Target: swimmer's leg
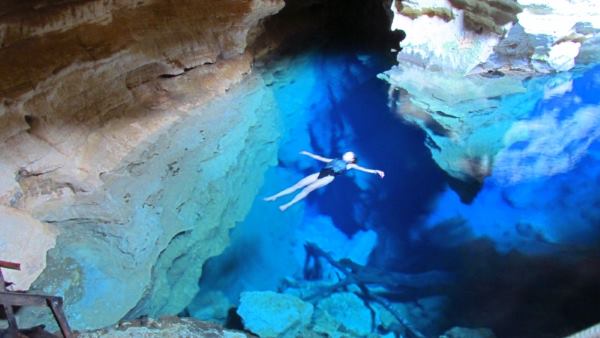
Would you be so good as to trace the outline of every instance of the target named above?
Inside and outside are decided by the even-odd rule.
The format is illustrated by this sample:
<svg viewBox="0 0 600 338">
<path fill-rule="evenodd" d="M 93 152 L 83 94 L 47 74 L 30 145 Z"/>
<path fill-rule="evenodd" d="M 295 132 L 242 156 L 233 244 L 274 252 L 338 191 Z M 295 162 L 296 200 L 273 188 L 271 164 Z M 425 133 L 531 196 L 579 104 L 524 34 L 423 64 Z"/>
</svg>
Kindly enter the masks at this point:
<svg viewBox="0 0 600 338">
<path fill-rule="evenodd" d="M 293 200 L 286 204 L 282 205 L 279 207 L 281 211 L 284 211 L 291 206 L 304 198 L 313 191 L 317 189 L 327 185 L 334 180 L 334 176 L 326 176 L 309 185 L 305 188 L 293 198 Z"/>
<path fill-rule="evenodd" d="M 317 181 L 318 179 L 319 173 L 315 173 L 304 178 L 299 181 L 294 185 L 274 195 L 273 195 L 263 199 L 266 201 L 273 201 L 278 198 L 289 194 L 297 190 L 313 183 Z"/>
</svg>

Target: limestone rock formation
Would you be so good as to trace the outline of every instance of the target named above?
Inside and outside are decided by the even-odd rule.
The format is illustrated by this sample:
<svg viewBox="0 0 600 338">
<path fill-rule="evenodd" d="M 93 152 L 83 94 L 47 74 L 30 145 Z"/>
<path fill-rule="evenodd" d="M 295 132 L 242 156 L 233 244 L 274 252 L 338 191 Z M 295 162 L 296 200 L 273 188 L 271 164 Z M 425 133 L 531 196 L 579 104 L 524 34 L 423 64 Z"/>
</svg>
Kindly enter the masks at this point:
<svg viewBox="0 0 600 338">
<path fill-rule="evenodd" d="M 413 121 L 426 131 L 433 158 L 450 176 L 474 186 L 479 184 L 492 172 L 496 155 L 505 145 L 504 137 L 514 121 L 533 108 L 532 104 L 552 89 L 543 81 L 524 82 L 532 75 L 571 70 L 576 65 L 586 66 L 600 62 L 598 42 L 600 38 L 600 13 L 595 5 L 589 0 L 546 2 L 532 0 L 502 1 L 439 0 L 435 1 L 402 1 L 391 7 L 395 14 L 392 28 L 405 30 L 407 38 L 401 42 L 402 49 L 398 54 L 398 65 L 381 76 L 391 84 L 389 105 L 408 120 Z M 432 12 L 449 14 L 444 16 L 427 14 Z M 531 91 L 530 96 L 524 95 L 525 91 Z M 418 16 L 406 14 L 424 13 Z"/>
<path fill-rule="evenodd" d="M 46 254 L 48 250 L 54 247 L 58 234 L 58 230 L 53 225 L 43 223 L 32 217 L 27 213 L 14 208 L 4 206 L 0 206 L 0 248 L 1 256 L 2 260 L 14 262 L 21 264 L 21 270 L 17 271 L 5 269 L 2 273 L 5 279 L 13 284 L 14 290 L 27 290 L 31 284 L 39 275 L 46 266 Z"/>
<path fill-rule="evenodd" d="M 600 14 L 594 2 L 589 0 L 547 2 L 531 0 L 505 1 L 469 0 L 403 1 L 397 0 L 391 8 L 394 13 L 393 29 L 406 31 L 406 39 L 401 42 L 402 50 L 398 55 L 399 61 L 415 62 L 427 67 L 455 71 L 465 74 L 474 71 L 501 68 L 543 72 L 571 70 L 577 60 L 581 64 L 592 62 L 600 57 L 597 51 L 600 22 Z M 578 58 L 580 51 L 584 56 Z"/>
<path fill-rule="evenodd" d="M 123 1 L 107 4 L 103 1 L 89 1 L 54 4 L 38 1 L 22 4 L 16 1 L 4 8 L 5 14 L 1 22 L 0 75 L 1 122 L 0 139 L 3 145 L 3 169 L 17 177 L 21 169 L 45 183 L 25 184 L 3 177 L 0 193 L 0 201 L 28 210 L 54 196 L 69 196 L 94 189 L 101 184 L 99 174 L 115 169 L 132 149 L 146 141 L 149 136 L 177 120 L 188 104 L 197 105 L 223 92 L 249 71 L 248 56 L 243 56 L 250 30 L 255 29 L 260 19 L 281 9 L 283 1 L 230 1 L 215 3 L 207 2 Z M 106 151 L 96 152 L 99 143 Z"/>
<path fill-rule="evenodd" d="M 0 204 L 14 208 L 57 229 L 56 247 L 48 253 L 48 265 L 32 287 L 65 297 L 67 315 L 74 329 L 103 327 L 126 317 L 179 313 L 195 294 L 203 261 L 221 252 L 228 242 L 228 230 L 245 215 L 262 179 L 262 172 L 274 161 L 277 117 L 270 92 L 261 78 L 251 75 L 252 56 L 245 49 L 261 32 L 261 19 L 280 11 L 285 2 L 277 0 L 209 1 L 102 1 L 96 0 L 52 2 L 39 0 L 23 2 L 10 0 L 1 8 L 0 31 L 0 163 Z M 23 325 L 40 323 L 34 314 L 22 312 Z"/>
</svg>

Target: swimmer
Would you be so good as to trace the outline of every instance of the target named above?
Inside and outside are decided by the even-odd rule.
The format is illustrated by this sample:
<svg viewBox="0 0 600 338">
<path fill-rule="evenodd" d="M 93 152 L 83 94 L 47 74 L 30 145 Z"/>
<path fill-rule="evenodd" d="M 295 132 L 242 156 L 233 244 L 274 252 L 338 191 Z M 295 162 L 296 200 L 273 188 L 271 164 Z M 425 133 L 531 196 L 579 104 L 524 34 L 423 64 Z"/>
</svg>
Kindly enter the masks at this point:
<svg viewBox="0 0 600 338">
<path fill-rule="evenodd" d="M 356 164 L 357 158 L 354 153 L 350 151 L 343 154 L 342 159 L 331 159 L 316 155 L 306 151 L 301 151 L 300 154 L 305 155 L 327 164 L 320 172 L 312 174 L 302 179 L 292 186 L 276 194 L 264 199 L 266 201 L 274 201 L 278 198 L 290 194 L 299 189 L 304 188 L 301 192 L 296 195 L 289 203 L 281 205 L 279 209 L 284 211 L 294 204 L 303 199 L 314 190 L 325 186 L 333 182 L 335 177 L 344 173 L 349 170 L 353 169 L 372 174 L 376 174 L 383 178 L 385 174 L 380 170 L 370 169 L 362 167 Z"/>
</svg>

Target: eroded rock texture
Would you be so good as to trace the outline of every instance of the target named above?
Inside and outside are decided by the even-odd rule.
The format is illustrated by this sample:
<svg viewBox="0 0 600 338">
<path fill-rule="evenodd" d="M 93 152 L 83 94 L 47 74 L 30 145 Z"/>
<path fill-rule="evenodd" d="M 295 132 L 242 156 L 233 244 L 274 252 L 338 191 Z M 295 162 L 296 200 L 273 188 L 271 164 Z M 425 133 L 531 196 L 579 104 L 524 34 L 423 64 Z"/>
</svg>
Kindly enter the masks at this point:
<svg viewBox="0 0 600 338">
<path fill-rule="evenodd" d="M 391 8 L 394 13 L 392 29 L 403 30 L 406 34 L 406 38 L 401 44 L 403 49 L 398 55 L 399 62 L 416 62 L 426 67 L 461 73 L 480 72 L 490 69 L 501 69 L 540 72 L 564 71 L 573 68 L 575 64 L 588 64 L 599 58 L 598 47 L 598 33 L 600 29 L 600 13 L 594 3 L 588 0 L 546 2 L 537 0 L 396 0 Z"/>
<path fill-rule="evenodd" d="M 279 10 L 283 4 L 277 1 L 101 1 L 74 1 L 55 4 L 32 0 L 26 5 L 16 1 L 6 9 L 2 23 L 0 58 L 0 96 L 2 100 L 0 139 L 3 143 L 3 170 L 13 174 L 4 176 L 0 186 L 1 202 L 25 209 L 31 209 L 40 201 L 56 195 L 72 195 L 82 191 L 89 191 L 100 184 L 99 174 L 113 169 L 127 153 L 155 131 L 172 122 L 177 116 L 171 110 L 180 108 L 184 103 L 199 104 L 224 91 L 249 71 L 249 59 L 243 54 L 249 34 L 261 18 Z M 34 177 L 46 184 L 24 184 L 15 179 L 20 169 L 25 169 L 27 178 Z M 105 144 L 106 152 L 97 152 L 98 144 Z M 181 79 L 172 78 L 183 74 L 187 75 Z"/>
<path fill-rule="evenodd" d="M 397 0 L 391 8 L 395 14 L 392 28 L 404 30 L 407 38 L 401 42 L 402 50 L 397 54 L 398 65 L 381 76 L 392 84 L 390 92 L 390 105 L 409 120 L 416 121 L 429 135 L 428 145 L 436 162 L 451 176 L 470 185 L 469 191 L 491 174 L 494 168 L 494 157 L 503 146 L 504 132 L 536 101 L 535 94 L 521 96 L 525 91 L 539 94 L 550 89 L 536 89 L 535 82 L 525 83 L 530 76 L 567 71 L 578 65 L 584 67 L 600 62 L 598 43 L 600 35 L 600 11 L 588 0 L 546 2 L 535 0 L 402 0 Z"/>
<path fill-rule="evenodd" d="M 66 297 L 66 312 L 74 328 L 95 328 L 111 324 L 126 316 L 176 314 L 192 299 L 204 260 L 221 252 L 228 242 L 228 229 L 244 216 L 262 179 L 262 173 L 275 158 L 276 116 L 267 85 L 251 74 L 252 56 L 245 49 L 261 32 L 261 19 L 279 11 L 285 4 L 278 0 L 218 1 L 164 0 L 148 1 L 8 1 L 2 6 L 0 18 L 0 169 L 0 203 L 53 225 L 59 233 L 54 250 L 48 251 L 48 266 L 33 287 Z M 30 313 L 23 313 L 23 324 L 37 319 Z M 9 221 L 5 212 L 0 213 L 0 222 Z M 36 253 L 42 261 L 45 251 Z"/>
</svg>

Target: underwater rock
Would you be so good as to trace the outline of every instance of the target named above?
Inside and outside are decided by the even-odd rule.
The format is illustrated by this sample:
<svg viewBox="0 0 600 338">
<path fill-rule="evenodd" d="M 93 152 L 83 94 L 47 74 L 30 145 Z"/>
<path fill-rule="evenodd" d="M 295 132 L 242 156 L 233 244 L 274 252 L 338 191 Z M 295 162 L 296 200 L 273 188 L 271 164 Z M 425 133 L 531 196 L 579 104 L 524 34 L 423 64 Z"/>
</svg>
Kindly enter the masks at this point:
<svg viewBox="0 0 600 338">
<path fill-rule="evenodd" d="M 35 0 L 26 2 L 11 1 L 3 5 L 0 23 L 0 100 L 0 205 L 18 209 L 60 230 L 55 247 L 48 254 L 47 267 L 32 288 L 65 297 L 65 311 L 74 329 L 104 327 L 126 316 L 174 314 L 182 310 L 196 292 L 202 264 L 209 257 L 220 253 L 228 242 L 228 230 L 245 215 L 262 179 L 262 172 L 275 160 L 276 114 L 265 85 L 250 75 L 253 57 L 246 49 L 261 32 L 260 20 L 283 9 L 284 1 L 261 0 L 213 2 L 167 1 L 68 1 L 52 2 Z M 20 321 L 39 323 L 35 310 L 22 311 Z M 237 98 L 224 103 L 213 100 L 235 91 Z M 3 239 L 20 233 L 3 233 Z M 30 258 L 35 266 L 42 258 Z M 47 249 L 47 240 L 38 250 Z M 233 89 L 247 78 L 241 88 Z"/>
<path fill-rule="evenodd" d="M 57 239 L 57 247 L 48 253 L 48 267 L 35 283 L 35 288 L 65 297 L 65 312 L 74 329 L 108 326 L 124 317 L 135 318 L 144 315 L 157 316 L 178 313 L 186 307 L 197 291 L 203 263 L 210 257 L 221 253 L 229 242 L 229 229 L 244 218 L 262 182 L 263 173 L 276 160 L 277 114 L 272 95 L 262 80 L 254 75 L 221 97 L 204 106 L 188 111 L 186 118 L 147 142 L 145 147 L 129 154 L 123 167 L 103 175 L 103 189 L 84 196 L 79 196 L 68 209 L 59 201 L 36 210 L 36 216 L 57 226 L 63 234 Z M 24 312 L 21 321 L 39 322 L 34 315 Z"/>
<path fill-rule="evenodd" d="M 203 320 L 209 320 L 221 322 L 226 322 L 228 312 L 232 306 L 232 304 L 223 292 L 219 291 L 212 291 L 204 292 L 200 291 L 193 301 L 188 305 L 187 309 L 191 317 Z"/>
<path fill-rule="evenodd" d="M 496 337 L 493 332 L 489 329 L 485 328 L 480 328 L 474 329 L 472 328 L 454 327 L 446 332 L 439 338 L 494 338 Z"/>
<path fill-rule="evenodd" d="M 512 16 L 497 17 L 502 22 L 517 22 L 506 26 L 509 31 L 498 34 L 494 29 L 484 29 L 480 34 L 468 29 L 462 19 L 468 10 L 489 6 L 487 1 L 441 1 L 403 1 L 400 12 L 397 6 L 391 6 L 395 14 L 392 28 L 406 30 L 407 37 L 402 43 L 403 50 L 398 53 L 398 65 L 379 76 L 390 83 L 390 106 L 406 119 L 417 124 L 428 134 L 427 144 L 436 163 L 452 177 L 468 185 L 460 197 L 466 202 L 471 201 L 483 181 L 495 168 L 496 156 L 505 146 L 505 139 L 514 122 L 532 109 L 541 96 L 555 86 L 542 80 L 525 81 L 530 74 L 569 70 L 577 64 L 586 65 L 600 62 L 599 36 L 600 32 L 600 13 L 592 1 L 582 0 L 567 3 L 560 1 L 551 4 L 523 0 L 516 3 L 493 2 L 493 6 L 504 7 Z M 444 21 L 435 16 L 422 15 L 415 18 L 408 18 L 401 13 L 407 8 L 446 8 L 452 12 L 454 19 Z M 557 81 L 568 82 L 571 75 L 558 76 Z M 494 11 L 484 10 L 488 14 Z"/>
<path fill-rule="evenodd" d="M 246 328 L 262 337 L 295 337 L 307 325 L 311 322 L 311 318 L 314 310 L 313 305 L 305 302 L 294 296 L 267 291 L 262 292 L 245 292 L 241 294 L 240 303 L 237 312 L 243 319 L 243 323 Z"/>
<path fill-rule="evenodd" d="M 13 283 L 14 290 L 27 290 L 35 279 L 41 274 L 46 265 L 46 253 L 56 245 L 56 238 L 59 234 L 58 230 L 55 226 L 41 222 L 20 210 L 0 205 L 0 246 L 1 260 L 18 263 L 21 263 L 21 270 L 17 270 L 3 269 L 2 273 L 6 281 Z"/>
<path fill-rule="evenodd" d="M 196 338 L 204 338 L 208 337 L 221 338 L 244 338 L 255 337 L 246 333 L 224 328 L 216 324 L 197 320 L 191 318 L 169 317 L 163 317 L 157 320 L 146 318 L 129 321 L 123 321 L 118 324 L 111 327 L 92 331 L 77 332 L 77 337 L 82 338 L 99 338 L 103 337 L 122 338 L 135 338 L 139 337 L 152 338 L 177 338 L 181 337 Z"/>
<path fill-rule="evenodd" d="M 336 293 L 319 301 L 315 312 L 314 327 L 314 331 L 326 334 L 330 337 L 342 337 L 346 336 L 359 337 L 366 337 L 371 333 L 372 325 L 371 311 L 365 306 L 365 302 L 353 293 L 345 292 L 341 293 Z"/>
<path fill-rule="evenodd" d="M 204 266 L 199 291 L 193 303 L 207 303 L 208 290 L 222 290 L 233 305 L 237 302 L 241 292 L 247 290 L 278 290 L 282 279 L 289 278 L 302 278 L 306 255 L 304 245 L 307 240 L 317 242 L 337 258 L 348 257 L 361 264 L 365 263 L 377 242 L 377 236 L 374 230 L 359 230 L 351 236 L 342 232 L 332 218 L 311 206 L 311 200 L 318 201 L 320 192 L 315 193 L 304 203 L 299 203 L 283 213 L 276 206 L 292 196 L 287 196 L 274 203 L 267 203 L 262 199 L 302 178 L 307 172 L 319 170 L 320 163 L 297 153 L 299 149 L 317 151 L 322 148 L 325 153 L 335 154 L 336 141 L 341 149 L 346 149 L 346 142 L 354 138 L 351 130 L 345 130 L 343 135 L 331 132 L 339 122 L 330 111 L 351 89 L 359 86 L 377 72 L 372 68 L 377 61 L 374 55 L 349 53 L 320 53 L 317 49 L 290 57 L 286 57 L 260 70 L 264 80 L 273 90 L 278 106 L 281 122 L 277 143 L 279 165 L 266 171 L 264 183 L 244 221 L 237 225 L 231 233 L 231 244 L 222 254 L 208 261 Z M 326 277 L 336 278 L 330 266 L 322 265 L 323 269 L 311 278 Z M 363 189 L 368 189 L 371 177 L 359 174 L 352 178 L 358 181 L 363 180 Z M 326 189 L 338 189 L 346 178 Z M 348 209 L 357 207 L 356 203 L 347 205 Z M 368 228 L 370 224 L 361 220 L 361 224 Z M 370 199 L 357 194 L 356 199 Z M 317 148 L 314 142 L 323 142 Z"/>
</svg>

